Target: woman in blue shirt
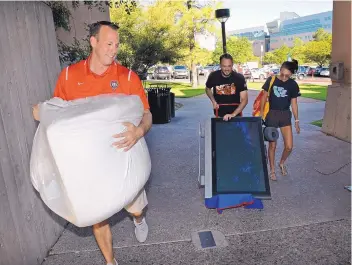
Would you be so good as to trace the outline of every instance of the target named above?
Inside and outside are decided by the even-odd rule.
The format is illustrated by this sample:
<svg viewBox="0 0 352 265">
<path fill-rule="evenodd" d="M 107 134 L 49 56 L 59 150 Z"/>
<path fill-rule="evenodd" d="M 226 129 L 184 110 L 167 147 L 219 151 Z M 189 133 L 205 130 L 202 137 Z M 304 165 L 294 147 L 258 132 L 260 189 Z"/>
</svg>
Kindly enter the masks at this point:
<svg viewBox="0 0 352 265">
<path fill-rule="evenodd" d="M 293 147 L 293 138 L 291 122 L 292 113 L 295 119 L 295 128 L 297 133 L 300 134 L 300 129 L 298 117 L 298 109 L 297 98 L 299 95 L 299 87 L 295 80 L 290 77 L 298 70 L 298 62 L 295 60 L 291 60 L 283 63 L 280 69 L 279 75 L 275 77 L 272 87 L 270 91 L 270 95 L 268 95 L 269 88 L 272 77 L 268 78 L 262 88 L 264 89 L 264 95 L 261 102 L 261 116 L 263 116 L 264 106 L 268 96 L 269 96 L 269 112 L 266 117 L 265 122 L 266 126 L 280 128 L 284 141 L 284 148 L 279 165 L 281 173 L 284 176 L 288 174 L 286 166 L 284 164 L 291 152 Z M 271 180 L 276 180 L 275 167 L 275 160 L 276 142 L 269 142 L 268 153 L 269 153 L 270 171 L 271 169 L 270 176 Z M 290 106 L 292 111 L 291 113 Z"/>
</svg>

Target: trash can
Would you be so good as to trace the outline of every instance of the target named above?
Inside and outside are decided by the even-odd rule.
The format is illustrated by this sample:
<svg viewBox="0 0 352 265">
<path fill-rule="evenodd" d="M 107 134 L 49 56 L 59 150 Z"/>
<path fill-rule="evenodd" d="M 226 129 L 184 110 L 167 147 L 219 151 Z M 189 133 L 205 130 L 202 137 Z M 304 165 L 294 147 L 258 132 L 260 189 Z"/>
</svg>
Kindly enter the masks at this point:
<svg viewBox="0 0 352 265">
<path fill-rule="evenodd" d="M 170 92 L 171 88 L 165 86 L 163 87 L 158 86 L 156 87 L 151 86 L 151 87 L 147 89 L 148 95 L 148 101 L 150 106 L 150 110 L 152 114 L 153 120 L 153 124 L 162 124 L 169 123 L 171 120 L 171 111 L 170 96 Z"/>
<path fill-rule="evenodd" d="M 175 116 L 175 94 L 171 92 L 170 93 L 170 108 L 171 118 L 174 118 Z"/>
</svg>

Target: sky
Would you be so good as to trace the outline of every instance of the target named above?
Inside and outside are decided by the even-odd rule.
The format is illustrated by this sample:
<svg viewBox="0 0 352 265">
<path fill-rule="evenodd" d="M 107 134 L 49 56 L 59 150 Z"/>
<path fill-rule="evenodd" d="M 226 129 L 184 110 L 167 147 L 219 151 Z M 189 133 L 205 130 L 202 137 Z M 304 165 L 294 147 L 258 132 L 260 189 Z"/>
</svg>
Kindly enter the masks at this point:
<svg viewBox="0 0 352 265">
<path fill-rule="evenodd" d="M 264 26 L 265 23 L 280 17 L 280 12 L 288 11 L 297 13 L 300 17 L 304 16 L 332 10 L 333 6 L 333 0 L 305 0 L 307 1 L 297 0 L 295 1 L 289 0 L 223 0 L 223 8 L 230 8 L 230 17 L 226 24 L 226 31 L 258 26 Z"/>
</svg>

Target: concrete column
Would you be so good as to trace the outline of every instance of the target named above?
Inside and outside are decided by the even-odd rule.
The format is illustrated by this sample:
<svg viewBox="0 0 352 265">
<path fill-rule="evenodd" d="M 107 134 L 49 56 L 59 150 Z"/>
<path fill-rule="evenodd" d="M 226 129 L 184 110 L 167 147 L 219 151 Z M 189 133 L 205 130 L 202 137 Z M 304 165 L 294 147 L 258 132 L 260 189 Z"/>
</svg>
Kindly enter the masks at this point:
<svg viewBox="0 0 352 265">
<path fill-rule="evenodd" d="M 349 142 L 351 142 L 351 1 L 334 1 L 333 6 L 332 54 L 332 63 L 340 62 L 344 62 L 344 78 L 338 81 L 332 80 L 332 85 L 328 86 L 327 97 L 323 125 L 323 132 Z"/>
</svg>

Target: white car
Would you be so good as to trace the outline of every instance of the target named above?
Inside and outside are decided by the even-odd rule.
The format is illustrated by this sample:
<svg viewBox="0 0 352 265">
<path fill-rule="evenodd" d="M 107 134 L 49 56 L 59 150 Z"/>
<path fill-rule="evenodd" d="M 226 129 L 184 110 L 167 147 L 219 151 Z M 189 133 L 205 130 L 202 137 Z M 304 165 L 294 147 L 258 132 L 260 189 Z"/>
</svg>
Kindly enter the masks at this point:
<svg viewBox="0 0 352 265">
<path fill-rule="evenodd" d="M 265 80 L 268 76 L 267 72 L 264 71 L 266 70 L 256 68 L 252 68 L 254 69 L 251 69 L 251 79 L 256 79 Z"/>
<path fill-rule="evenodd" d="M 330 75 L 330 73 L 329 68 L 322 68 L 320 72 L 320 76 L 322 76 L 329 77 Z"/>
</svg>

